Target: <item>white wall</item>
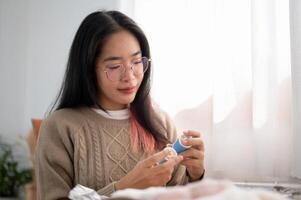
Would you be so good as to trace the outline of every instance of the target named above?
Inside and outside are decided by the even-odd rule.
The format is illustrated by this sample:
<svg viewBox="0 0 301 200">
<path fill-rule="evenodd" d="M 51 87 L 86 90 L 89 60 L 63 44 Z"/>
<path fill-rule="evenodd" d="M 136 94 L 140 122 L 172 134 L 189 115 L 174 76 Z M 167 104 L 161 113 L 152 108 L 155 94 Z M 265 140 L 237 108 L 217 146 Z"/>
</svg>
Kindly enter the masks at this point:
<svg viewBox="0 0 301 200">
<path fill-rule="evenodd" d="M 26 135 L 31 127 L 30 119 L 34 117 L 43 118 L 46 111 L 56 96 L 61 83 L 65 68 L 70 46 L 76 31 L 79 25 L 85 16 L 94 11 L 101 9 L 118 9 L 122 6 L 120 0 L 53 0 L 49 1 L 31 0 L 0 0 L 0 106 L 0 134 L 2 138 L 16 139 L 18 135 Z"/>
<path fill-rule="evenodd" d="M 27 46 L 28 42 L 27 40 L 29 32 L 28 31 L 28 6 L 25 1 L 21 1 L 17 4 L 13 1 L 5 0 L 7 1 L 0 1 L 0 92 L 0 135 L 15 135 L 22 132 L 23 121 L 24 119 L 26 89 L 25 84 L 26 83 L 27 65 Z"/>
<path fill-rule="evenodd" d="M 293 105 L 293 120 L 294 118 L 293 125 L 295 137 L 294 144 L 294 149 L 293 149 L 295 157 L 294 159 L 294 163 L 293 176 L 301 178 L 301 157 L 300 159 L 301 151 L 301 121 L 300 123 L 301 115 L 301 0 L 290 0 L 290 9 L 291 43 L 291 59 L 292 71 Z"/>
</svg>

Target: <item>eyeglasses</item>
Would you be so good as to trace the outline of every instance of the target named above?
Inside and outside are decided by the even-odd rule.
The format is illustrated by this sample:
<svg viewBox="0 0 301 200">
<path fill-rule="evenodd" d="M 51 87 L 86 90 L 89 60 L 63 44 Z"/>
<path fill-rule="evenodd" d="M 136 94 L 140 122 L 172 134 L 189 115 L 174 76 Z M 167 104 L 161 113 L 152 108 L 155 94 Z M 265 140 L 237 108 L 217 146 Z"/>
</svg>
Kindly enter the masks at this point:
<svg viewBox="0 0 301 200">
<path fill-rule="evenodd" d="M 117 63 L 119 64 L 110 64 L 106 66 L 106 70 L 104 70 L 108 79 L 112 81 L 120 81 L 123 77 L 124 76 L 126 71 L 126 67 L 121 63 Z M 130 68 L 133 72 L 135 76 L 139 76 L 145 73 L 146 70 L 148 69 L 151 59 L 150 59 L 146 57 L 141 57 L 141 58 L 133 60 L 131 63 L 131 67 Z"/>
</svg>

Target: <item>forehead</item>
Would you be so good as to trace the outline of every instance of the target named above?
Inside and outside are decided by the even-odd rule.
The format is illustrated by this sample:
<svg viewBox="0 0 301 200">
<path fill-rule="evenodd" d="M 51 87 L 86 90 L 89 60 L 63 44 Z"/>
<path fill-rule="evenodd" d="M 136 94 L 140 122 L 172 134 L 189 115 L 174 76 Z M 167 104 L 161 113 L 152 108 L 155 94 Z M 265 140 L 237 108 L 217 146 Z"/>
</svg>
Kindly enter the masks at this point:
<svg viewBox="0 0 301 200">
<path fill-rule="evenodd" d="M 102 48 L 101 52 L 100 59 L 104 59 L 109 56 L 112 56 L 123 57 L 123 58 L 131 56 L 134 52 L 140 51 L 140 46 L 138 41 L 134 35 L 127 31 L 124 30 L 117 32 L 107 37 Z"/>
</svg>

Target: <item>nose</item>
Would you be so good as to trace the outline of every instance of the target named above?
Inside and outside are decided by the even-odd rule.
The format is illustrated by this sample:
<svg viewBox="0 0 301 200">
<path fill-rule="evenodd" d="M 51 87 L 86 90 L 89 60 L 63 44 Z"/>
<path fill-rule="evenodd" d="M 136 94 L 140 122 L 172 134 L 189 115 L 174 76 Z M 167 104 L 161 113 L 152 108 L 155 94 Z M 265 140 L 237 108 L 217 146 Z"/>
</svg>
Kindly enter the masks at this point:
<svg viewBox="0 0 301 200">
<path fill-rule="evenodd" d="M 122 80 L 129 81 L 127 80 L 132 80 L 136 78 L 134 72 L 133 64 L 129 63 L 131 64 L 127 64 L 125 67 L 125 69 Z"/>
</svg>

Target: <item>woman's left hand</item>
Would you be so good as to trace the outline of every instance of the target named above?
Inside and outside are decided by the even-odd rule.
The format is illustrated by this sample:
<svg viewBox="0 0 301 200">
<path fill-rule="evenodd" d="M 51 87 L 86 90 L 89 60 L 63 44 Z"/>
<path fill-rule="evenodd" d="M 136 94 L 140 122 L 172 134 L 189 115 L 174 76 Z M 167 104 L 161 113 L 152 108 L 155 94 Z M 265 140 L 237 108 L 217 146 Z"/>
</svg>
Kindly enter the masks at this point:
<svg viewBox="0 0 301 200">
<path fill-rule="evenodd" d="M 204 169 L 204 145 L 200 132 L 190 130 L 188 131 L 184 131 L 184 135 L 188 137 L 188 139 L 184 141 L 183 140 L 183 145 L 189 146 L 193 146 L 189 149 L 180 154 L 181 155 L 183 156 L 183 160 L 181 164 L 186 166 L 187 170 L 188 173 L 191 181 L 199 180 L 203 175 L 205 170 Z"/>
</svg>

